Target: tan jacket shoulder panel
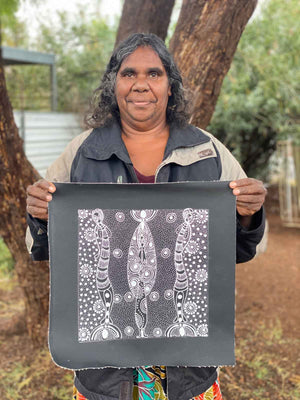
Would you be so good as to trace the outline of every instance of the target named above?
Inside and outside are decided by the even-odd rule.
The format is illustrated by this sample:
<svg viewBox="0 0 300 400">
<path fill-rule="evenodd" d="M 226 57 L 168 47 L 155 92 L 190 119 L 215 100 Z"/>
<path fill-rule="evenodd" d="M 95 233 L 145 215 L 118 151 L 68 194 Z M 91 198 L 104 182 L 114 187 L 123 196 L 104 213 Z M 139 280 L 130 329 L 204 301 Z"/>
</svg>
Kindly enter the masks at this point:
<svg viewBox="0 0 300 400">
<path fill-rule="evenodd" d="M 208 132 L 201 130 L 208 135 L 216 146 L 220 154 L 222 167 L 222 173 L 220 179 L 222 181 L 228 181 L 246 178 L 247 176 L 243 169 L 235 158 L 225 146 L 216 138 Z M 262 239 L 258 244 L 256 248 L 256 256 L 266 251 L 268 234 L 268 229 L 265 229 L 264 235 Z"/>
<path fill-rule="evenodd" d="M 239 163 L 226 147 L 215 137 L 210 133 L 201 129 L 205 134 L 209 136 L 219 152 L 221 160 L 222 169 L 222 173 L 220 179 L 222 181 L 228 181 L 246 178 L 247 176 Z"/>
<path fill-rule="evenodd" d="M 54 162 L 46 171 L 45 179 L 49 181 L 56 182 L 70 182 L 70 172 L 72 163 L 78 149 L 83 142 L 88 136 L 92 132 L 92 128 L 75 137 L 67 146 L 64 151 Z M 27 226 L 26 232 L 26 236 L 25 241 L 29 254 L 31 254 L 32 247 L 34 242 L 30 230 Z"/>
<path fill-rule="evenodd" d="M 74 159 L 78 149 L 84 141 L 94 129 L 90 129 L 77 136 L 69 143 L 64 151 L 54 162 L 47 170 L 45 178 L 46 180 L 54 182 L 70 182 L 70 174 L 72 163 Z"/>
<path fill-rule="evenodd" d="M 209 142 L 194 146 L 193 147 L 179 148 L 173 151 L 170 155 L 165 161 L 165 163 L 170 163 L 174 162 L 179 165 L 183 166 L 187 166 L 199 161 L 202 160 L 213 157 L 217 157 L 217 154 L 213 145 L 210 140 Z"/>
</svg>

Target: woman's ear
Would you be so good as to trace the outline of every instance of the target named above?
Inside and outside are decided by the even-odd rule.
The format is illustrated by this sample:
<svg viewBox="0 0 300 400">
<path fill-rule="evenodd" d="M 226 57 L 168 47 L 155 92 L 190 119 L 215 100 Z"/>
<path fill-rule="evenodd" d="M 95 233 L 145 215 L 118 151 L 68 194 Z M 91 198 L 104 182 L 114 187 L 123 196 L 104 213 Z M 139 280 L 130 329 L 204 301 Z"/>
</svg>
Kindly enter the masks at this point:
<svg viewBox="0 0 300 400">
<path fill-rule="evenodd" d="M 168 91 L 168 96 L 171 96 L 172 94 L 171 87 L 169 84 Z"/>
</svg>

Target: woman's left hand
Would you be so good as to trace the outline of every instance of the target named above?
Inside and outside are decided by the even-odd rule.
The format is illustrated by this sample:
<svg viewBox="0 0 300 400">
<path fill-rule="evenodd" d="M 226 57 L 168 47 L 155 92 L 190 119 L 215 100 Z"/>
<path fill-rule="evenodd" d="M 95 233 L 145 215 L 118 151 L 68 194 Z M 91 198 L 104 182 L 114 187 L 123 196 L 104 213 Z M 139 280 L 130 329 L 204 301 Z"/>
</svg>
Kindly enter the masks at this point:
<svg viewBox="0 0 300 400">
<path fill-rule="evenodd" d="M 229 186 L 233 189 L 233 193 L 236 197 L 236 205 L 238 214 L 243 217 L 250 217 L 258 211 L 259 211 L 263 204 L 264 203 L 267 192 L 266 188 L 264 186 L 262 181 L 251 178 L 245 178 L 230 182 Z"/>
</svg>

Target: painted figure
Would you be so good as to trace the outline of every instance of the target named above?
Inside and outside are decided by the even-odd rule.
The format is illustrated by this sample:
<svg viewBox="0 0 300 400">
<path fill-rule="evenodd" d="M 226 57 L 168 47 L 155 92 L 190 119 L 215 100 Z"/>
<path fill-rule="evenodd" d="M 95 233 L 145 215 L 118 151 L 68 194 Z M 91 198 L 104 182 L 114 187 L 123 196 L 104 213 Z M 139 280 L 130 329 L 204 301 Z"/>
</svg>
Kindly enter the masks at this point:
<svg viewBox="0 0 300 400">
<path fill-rule="evenodd" d="M 150 293 L 155 282 L 156 277 L 157 263 L 154 243 L 152 235 L 147 223 L 155 217 L 157 211 L 151 210 L 132 210 L 131 215 L 136 221 L 140 222 L 132 237 L 129 249 L 127 273 L 128 281 L 130 289 L 135 298 L 135 321 L 139 331 L 139 337 L 147 337 L 145 331 L 148 320 L 148 314 L 147 297 Z"/>
<path fill-rule="evenodd" d="M 176 272 L 176 278 L 173 290 L 174 296 L 174 303 L 177 315 L 172 325 L 167 328 L 166 332 L 166 336 L 170 337 L 173 336 L 196 336 L 196 331 L 193 325 L 187 322 L 184 313 L 184 308 L 188 292 L 188 278 L 183 259 L 183 254 L 192 236 L 192 230 L 191 225 L 194 219 L 194 211 L 189 208 L 183 210 L 184 223 L 178 227 L 178 234 L 175 246 L 174 261 Z"/>
<path fill-rule="evenodd" d="M 111 235 L 109 228 L 103 223 L 104 215 L 102 209 L 96 209 L 92 211 L 92 218 L 95 223 L 95 238 L 98 248 L 98 260 L 96 276 L 96 287 L 104 306 L 105 312 L 104 318 L 101 321 L 99 326 L 94 329 L 91 335 L 91 340 L 101 340 L 116 339 L 121 337 L 121 333 L 118 327 L 114 325 L 110 317 L 113 304 L 114 295 L 113 288 L 109 279 L 108 270 L 110 259 L 110 242 L 109 238 Z"/>
</svg>

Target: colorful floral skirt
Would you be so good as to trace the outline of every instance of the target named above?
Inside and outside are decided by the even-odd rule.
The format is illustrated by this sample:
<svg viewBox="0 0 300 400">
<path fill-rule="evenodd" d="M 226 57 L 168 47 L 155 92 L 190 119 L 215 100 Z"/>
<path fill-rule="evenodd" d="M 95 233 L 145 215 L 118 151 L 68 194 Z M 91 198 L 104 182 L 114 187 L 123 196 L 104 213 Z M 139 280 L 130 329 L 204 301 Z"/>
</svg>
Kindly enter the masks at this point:
<svg viewBox="0 0 300 400">
<path fill-rule="evenodd" d="M 134 369 L 133 374 L 133 380 L 134 384 L 133 391 L 133 400 L 168 400 L 166 394 L 166 368 L 163 366 L 154 366 L 150 367 L 143 367 Z M 219 384 L 217 380 L 212 386 L 203 393 L 196 396 L 190 400 L 222 400 L 222 397 Z M 82 395 L 74 387 L 73 400 L 88 400 Z"/>
</svg>

